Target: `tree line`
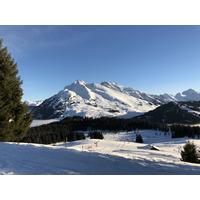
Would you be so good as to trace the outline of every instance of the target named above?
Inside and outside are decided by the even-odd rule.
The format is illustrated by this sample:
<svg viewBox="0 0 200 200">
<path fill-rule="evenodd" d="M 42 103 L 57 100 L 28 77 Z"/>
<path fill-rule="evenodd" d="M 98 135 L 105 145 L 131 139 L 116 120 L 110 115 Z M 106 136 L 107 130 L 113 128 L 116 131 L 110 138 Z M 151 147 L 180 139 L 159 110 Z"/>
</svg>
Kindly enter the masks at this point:
<svg viewBox="0 0 200 200">
<path fill-rule="evenodd" d="M 196 137 L 200 137 L 200 127 L 193 127 L 181 125 L 173 125 L 169 126 L 165 124 L 154 123 L 147 120 L 143 120 L 135 118 L 125 119 L 114 117 L 113 118 L 109 117 L 93 118 L 77 116 L 67 117 L 60 121 L 35 127 L 30 128 L 25 137 L 20 142 L 37 143 L 49 144 L 51 143 L 62 142 L 66 140 L 66 136 L 68 139 L 68 141 L 72 141 L 76 140 L 85 139 L 85 135 L 80 131 L 88 131 L 93 132 L 98 130 L 105 131 L 117 132 L 122 131 L 133 131 L 138 129 L 143 130 L 148 129 L 153 130 L 157 130 L 165 132 L 169 132 L 171 128 L 172 138 L 183 137 L 187 136 L 192 138 Z"/>
<path fill-rule="evenodd" d="M 170 126 L 172 134 L 172 138 L 178 138 L 188 136 L 186 137 L 192 138 L 196 138 L 194 137 L 200 138 L 200 127 L 189 126 L 183 125 L 179 125 L 175 124 L 177 125 L 172 125 Z"/>
<path fill-rule="evenodd" d="M 104 139 L 100 136 L 96 136 L 98 132 L 94 132 L 97 130 L 108 131 L 118 132 L 119 131 L 132 131 L 138 129 L 152 129 L 164 131 L 168 131 L 169 129 L 161 124 L 152 123 L 148 121 L 141 120 L 132 118 L 133 119 L 108 118 L 110 117 L 92 118 L 75 116 L 73 117 L 68 117 L 60 121 L 35 127 L 30 128 L 26 135 L 20 142 L 35 143 L 49 144 L 59 142 L 63 142 L 67 139 L 69 141 L 73 141 L 83 139 L 85 139 L 85 135 L 80 131 L 91 131 L 90 136 L 101 139 Z"/>
<path fill-rule="evenodd" d="M 148 120 L 143 120 L 135 118 L 128 118 L 128 119 L 113 117 L 107 117 L 93 118 L 77 116 L 72 116 L 74 117 L 67 117 L 59 122 L 62 124 L 67 124 L 71 130 L 77 131 L 78 130 L 86 131 L 87 130 L 103 130 L 112 131 L 116 132 L 121 130 L 126 131 L 133 131 L 137 129 L 153 129 L 167 132 L 169 129 L 166 125 L 157 123 L 154 123 Z"/>
<path fill-rule="evenodd" d="M 49 124 L 43 125 L 35 127 L 30 128 L 26 135 L 20 142 L 30 143 L 49 144 L 53 143 L 69 141 L 73 141 L 78 140 L 85 139 L 85 137 L 84 133 L 70 130 L 68 125 L 66 124 L 55 123 L 51 123 Z"/>
</svg>

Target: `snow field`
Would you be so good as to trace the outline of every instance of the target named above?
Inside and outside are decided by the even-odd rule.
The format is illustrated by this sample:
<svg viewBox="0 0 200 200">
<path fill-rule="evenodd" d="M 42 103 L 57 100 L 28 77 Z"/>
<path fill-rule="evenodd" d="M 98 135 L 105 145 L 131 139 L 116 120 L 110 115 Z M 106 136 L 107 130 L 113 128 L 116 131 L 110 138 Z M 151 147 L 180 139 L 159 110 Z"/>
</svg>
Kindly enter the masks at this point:
<svg viewBox="0 0 200 200">
<path fill-rule="evenodd" d="M 186 175 L 200 175 L 200 165 L 180 161 L 180 152 L 183 146 L 189 138 L 182 138 L 172 139 L 170 134 L 158 131 L 148 130 L 139 130 L 135 132 L 120 132 L 116 133 L 104 132 L 104 140 L 91 139 L 87 138 L 86 139 L 67 143 L 67 148 L 65 143 L 60 143 L 48 145 L 19 143 L 21 144 L 9 143 L 0 143 L 0 174 L 13 175 L 11 174 L 28 175 L 181 175 L 179 174 Z M 142 136 L 145 143 L 134 143 L 136 135 L 140 133 Z M 194 142 L 200 149 L 200 140 L 194 138 Z M 152 144 L 160 149 L 160 151 L 150 150 Z M 87 137 L 87 132 L 84 133 Z"/>
<path fill-rule="evenodd" d="M 56 119 L 49 119 L 47 120 L 33 120 L 32 125 L 31 123 L 31 127 L 39 126 L 44 124 L 48 124 L 53 122 L 60 121 Z"/>
<path fill-rule="evenodd" d="M 131 159 L 145 159 L 151 161 L 157 161 L 161 160 L 161 161 L 165 160 L 167 162 L 180 162 L 181 155 L 180 155 L 182 147 L 186 142 L 189 138 L 184 138 L 172 139 L 170 133 L 165 133 L 160 131 L 150 130 L 139 130 L 135 132 L 128 132 L 108 133 L 104 133 L 104 140 L 92 139 L 81 140 L 81 141 L 70 142 L 67 144 L 69 149 L 73 149 L 81 151 L 97 152 L 102 154 L 106 154 L 118 156 Z M 135 143 L 136 134 L 141 134 L 143 138 L 144 143 Z M 160 151 L 154 151 L 149 149 L 153 146 L 159 147 Z M 200 141 L 196 139 L 194 142 L 200 149 Z M 87 132 L 86 135 L 87 137 Z"/>
</svg>

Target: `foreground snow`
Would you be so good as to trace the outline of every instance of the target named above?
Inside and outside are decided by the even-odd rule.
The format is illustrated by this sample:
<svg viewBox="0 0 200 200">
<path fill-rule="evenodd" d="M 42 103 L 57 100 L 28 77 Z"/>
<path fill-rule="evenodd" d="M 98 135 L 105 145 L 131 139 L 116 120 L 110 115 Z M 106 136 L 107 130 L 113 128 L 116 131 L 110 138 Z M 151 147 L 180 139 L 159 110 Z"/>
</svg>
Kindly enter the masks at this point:
<svg viewBox="0 0 200 200">
<path fill-rule="evenodd" d="M 140 131 L 138 132 L 143 136 L 144 142 L 143 144 L 133 142 L 136 133 L 132 132 L 121 132 L 116 134 L 112 133 L 104 133 L 105 140 L 95 140 L 89 139 L 72 142 L 68 142 L 66 149 L 65 144 L 61 143 L 54 145 L 24 144 L 4 143 L 0 143 L 0 174 L 25 174 L 32 175 L 40 174 L 44 175 L 49 174 L 66 174 L 70 175 L 79 174 L 85 174 L 89 175 L 104 174 L 110 175 L 114 174 L 133 175 L 168 174 L 196 174 L 200 174 L 200 165 L 196 164 L 181 162 L 180 159 L 180 151 L 188 139 L 187 138 L 171 139 L 170 135 L 150 130 Z M 158 147 L 161 151 L 156 151 L 150 150 L 150 144 Z M 200 148 L 200 141 L 195 138 L 194 143 Z"/>
</svg>

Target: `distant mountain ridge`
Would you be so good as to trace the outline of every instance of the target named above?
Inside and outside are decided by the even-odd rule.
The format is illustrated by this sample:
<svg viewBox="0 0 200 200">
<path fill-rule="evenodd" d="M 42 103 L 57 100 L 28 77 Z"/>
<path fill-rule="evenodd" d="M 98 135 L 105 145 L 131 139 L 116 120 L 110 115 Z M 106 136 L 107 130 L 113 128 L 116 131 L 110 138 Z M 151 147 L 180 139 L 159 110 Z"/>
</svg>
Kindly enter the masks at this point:
<svg viewBox="0 0 200 200">
<path fill-rule="evenodd" d="M 88 83 L 82 80 L 78 80 L 71 84 L 67 86 L 57 94 L 47 99 L 37 106 L 33 107 L 34 117 L 37 119 L 42 119 L 63 118 L 68 116 L 81 115 L 79 116 L 98 117 L 104 116 L 117 117 L 125 117 L 127 118 L 136 116 L 141 115 L 160 106 L 169 102 L 188 101 L 195 101 L 200 100 L 200 93 L 194 90 L 190 89 L 178 94 L 174 96 L 170 94 L 154 95 L 130 88 L 124 87 L 116 83 L 110 82 L 103 82 L 100 84 L 92 83 Z"/>
<path fill-rule="evenodd" d="M 23 102 L 26 102 L 27 105 L 33 107 L 38 106 L 44 101 L 38 100 L 39 101 L 37 101 L 27 100 Z"/>
<path fill-rule="evenodd" d="M 181 93 L 176 94 L 175 97 L 177 100 L 178 101 L 200 101 L 200 92 L 198 92 L 192 89 L 189 89 Z"/>
</svg>

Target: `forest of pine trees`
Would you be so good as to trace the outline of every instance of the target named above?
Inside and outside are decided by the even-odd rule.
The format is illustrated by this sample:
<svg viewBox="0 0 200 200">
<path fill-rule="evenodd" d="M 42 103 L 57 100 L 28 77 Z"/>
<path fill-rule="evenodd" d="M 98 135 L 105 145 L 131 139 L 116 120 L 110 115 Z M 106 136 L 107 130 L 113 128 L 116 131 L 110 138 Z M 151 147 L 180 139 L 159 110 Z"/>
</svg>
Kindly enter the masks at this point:
<svg viewBox="0 0 200 200">
<path fill-rule="evenodd" d="M 172 125 L 171 128 L 172 134 L 172 138 L 178 138 L 188 136 L 186 137 L 192 138 L 196 138 L 194 137 L 200 138 L 200 127 L 196 127 L 181 125 L 179 125 L 175 124 L 177 125 Z"/>
<path fill-rule="evenodd" d="M 22 142 L 37 143 L 41 143 L 48 144 L 58 142 L 64 142 L 67 136 L 68 137 L 68 141 L 72 141 L 86 138 L 82 132 L 83 131 L 87 131 L 94 132 L 97 130 L 117 132 L 122 131 L 133 131 L 137 129 L 145 130 L 146 129 L 154 130 L 158 130 L 166 132 L 169 132 L 169 127 L 171 130 L 173 138 L 178 137 L 186 137 L 184 136 L 193 137 L 200 137 L 200 127 L 193 127 L 180 125 L 176 125 L 168 126 L 163 124 L 153 123 L 149 121 L 146 121 L 134 118 L 129 119 L 113 118 L 106 117 L 96 118 L 95 119 L 86 117 L 75 116 L 73 117 L 67 117 L 60 121 L 36 127 L 31 128 L 27 133 L 25 137 L 21 140 Z"/>
<path fill-rule="evenodd" d="M 161 124 L 157 124 L 137 119 L 129 119 L 111 118 L 107 117 L 95 118 L 96 119 L 85 117 L 76 116 L 72 117 L 68 117 L 60 121 L 36 127 L 31 128 L 28 132 L 26 136 L 20 142 L 36 143 L 40 143 L 47 144 L 58 142 L 64 142 L 67 136 L 68 141 L 72 141 L 86 138 L 81 131 L 87 131 L 94 132 L 89 135 L 90 137 L 95 138 L 103 139 L 101 134 L 93 134 L 97 130 L 118 132 L 119 131 L 132 131 L 138 129 L 152 129 L 165 131 L 168 132 L 169 128 Z"/>
<path fill-rule="evenodd" d="M 31 128 L 28 132 L 26 136 L 20 141 L 23 142 L 30 143 L 49 144 L 59 142 L 65 142 L 67 137 L 67 141 L 73 141 L 78 140 L 85 139 L 85 135 L 83 133 L 70 130 L 69 126 L 66 124 L 62 124 L 62 125 L 58 122 L 54 122 L 54 123 L 43 125 L 36 127 Z"/>
</svg>

